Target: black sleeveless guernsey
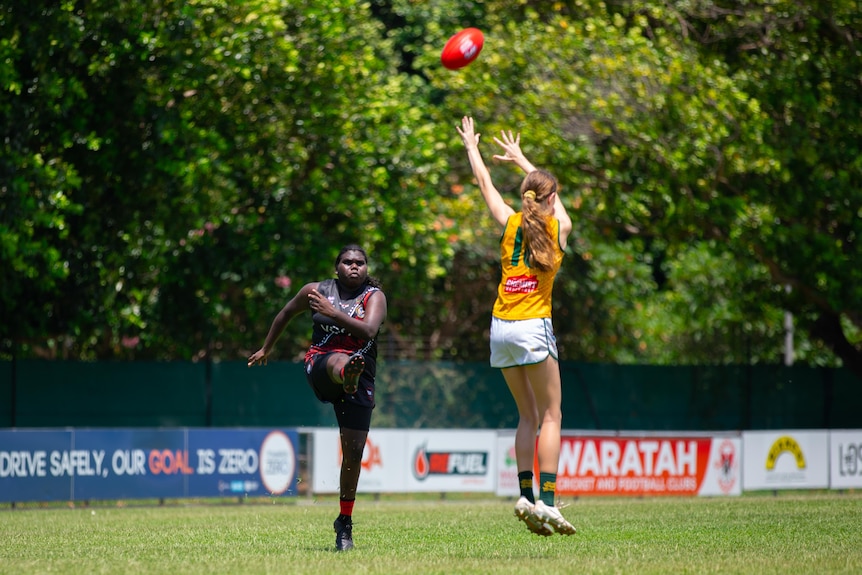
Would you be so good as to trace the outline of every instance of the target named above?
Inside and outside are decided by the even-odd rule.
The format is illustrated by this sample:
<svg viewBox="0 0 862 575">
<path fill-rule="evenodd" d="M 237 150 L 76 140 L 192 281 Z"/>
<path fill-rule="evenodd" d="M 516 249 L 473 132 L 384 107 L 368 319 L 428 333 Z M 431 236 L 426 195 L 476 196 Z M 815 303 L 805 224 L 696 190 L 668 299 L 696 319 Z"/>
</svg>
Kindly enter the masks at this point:
<svg viewBox="0 0 862 575">
<path fill-rule="evenodd" d="M 364 375 L 374 378 L 376 373 L 377 344 L 375 339 L 366 340 L 352 335 L 343 328 L 334 323 L 332 319 L 320 313 L 313 313 L 312 318 L 313 322 L 312 343 L 306 354 L 305 361 L 311 361 L 316 355 L 337 352 L 350 354 L 360 351 L 364 357 L 365 363 Z M 364 284 L 346 297 L 341 299 L 336 279 L 327 279 L 318 283 L 317 291 L 327 298 L 338 310 L 350 316 L 360 320 L 364 320 L 367 302 L 370 296 L 379 289 L 368 284 Z"/>
</svg>

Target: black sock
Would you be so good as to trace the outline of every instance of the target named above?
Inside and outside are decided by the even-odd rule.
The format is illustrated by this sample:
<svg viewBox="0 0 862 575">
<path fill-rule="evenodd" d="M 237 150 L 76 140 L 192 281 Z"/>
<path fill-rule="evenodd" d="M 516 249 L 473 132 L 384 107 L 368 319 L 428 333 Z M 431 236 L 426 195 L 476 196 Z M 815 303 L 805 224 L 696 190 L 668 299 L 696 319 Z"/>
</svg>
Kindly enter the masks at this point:
<svg viewBox="0 0 862 575">
<path fill-rule="evenodd" d="M 540 472 L 540 498 L 547 506 L 555 506 L 555 495 L 556 473 L 550 473 Z"/>
<path fill-rule="evenodd" d="M 347 515 L 341 514 L 340 513 L 337 519 L 337 520 L 344 525 L 352 525 L 352 517 Z"/>
<path fill-rule="evenodd" d="M 520 490 L 520 495 L 528 499 L 531 503 L 535 503 L 535 499 L 533 489 L 533 471 L 522 471 L 518 473 L 519 486 Z"/>
</svg>

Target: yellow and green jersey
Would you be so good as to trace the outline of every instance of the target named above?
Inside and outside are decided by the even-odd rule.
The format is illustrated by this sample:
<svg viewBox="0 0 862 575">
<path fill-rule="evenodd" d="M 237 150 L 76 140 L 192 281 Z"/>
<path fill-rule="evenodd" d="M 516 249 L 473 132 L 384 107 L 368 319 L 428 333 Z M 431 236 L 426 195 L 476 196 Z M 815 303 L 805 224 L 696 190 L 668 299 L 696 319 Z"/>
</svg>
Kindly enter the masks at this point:
<svg viewBox="0 0 862 575">
<path fill-rule="evenodd" d="M 522 212 L 517 212 L 508 219 L 500 241 L 501 253 L 502 275 L 493 311 L 493 316 L 505 320 L 517 320 L 547 318 L 552 318 L 552 294 L 554 279 L 561 265 L 564 253 L 559 243 L 560 222 L 555 218 L 550 219 L 551 232 L 557 238 L 552 269 L 544 272 L 530 266 L 530 255 L 523 245 Z"/>
</svg>

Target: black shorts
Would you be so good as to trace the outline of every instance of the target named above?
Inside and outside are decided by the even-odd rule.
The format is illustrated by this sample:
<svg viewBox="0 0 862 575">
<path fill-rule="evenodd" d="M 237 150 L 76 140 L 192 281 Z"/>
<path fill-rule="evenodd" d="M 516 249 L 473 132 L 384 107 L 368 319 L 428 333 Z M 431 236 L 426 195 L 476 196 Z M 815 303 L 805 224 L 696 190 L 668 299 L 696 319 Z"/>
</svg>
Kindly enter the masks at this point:
<svg viewBox="0 0 862 575">
<path fill-rule="evenodd" d="M 369 431 L 372 411 L 375 405 L 374 396 L 374 380 L 365 370 L 360 376 L 356 393 L 352 394 L 344 393 L 343 386 L 331 380 L 326 368 L 326 362 L 331 354 L 320 354 L 315 356 L 310 360 L 305 362 L 306 378 L 315 395 L 321 402 L 333 404 L 334 410 L 340 428 Z"/>
</svg>

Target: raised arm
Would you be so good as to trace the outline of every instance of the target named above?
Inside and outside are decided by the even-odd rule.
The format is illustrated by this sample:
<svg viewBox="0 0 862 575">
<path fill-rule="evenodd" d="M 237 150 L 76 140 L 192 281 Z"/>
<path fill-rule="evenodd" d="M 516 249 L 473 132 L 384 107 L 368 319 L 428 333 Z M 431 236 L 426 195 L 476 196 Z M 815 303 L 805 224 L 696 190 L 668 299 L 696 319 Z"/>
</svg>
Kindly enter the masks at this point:
<svg viewBox="0 0 862 575">
<path fill-rule="evenodd" d="M 501 130 L 501 138 L 494 138 L 494 141 L 503 148 L 505 154 L 499 154 L 492 156 L 496 159 L 502 161 L 512 161 L 527 174 L 536 170 L 535 166 L 527 160 L 520 148 L 520 132 L 514 137 L 511 131 L 507 132 Z"/>
<path fill-rule="evenodd" d="M 315 282 L 304 285 L 300 290 L 278 313 L 274 318 L 264 342 L 263 347 L 250 356 L 248 360 L 248 366 L 252 366 L 256 364 L 265 365 L 268 357 L 274 345 L 290 321 L 302 312 L 310 309 L 309 298 L 309 294 L 315 291 L 319 283 Z"/>
<path fill-rule="evenodd" d="M 537 169 L 525 156 L 520 147 L 520 133 L 515 135 L 510 131 L 501 131 L 501 137 L 493 140 L 504 150 L 504 154 L 494 155 L 494 159 L 502 161 L 509 161 L 513 162 L 527 174 Z M 567 245 L 568 237 L 573 227 L 571 219 L 566 210 L 560 198 L 560 194 L 556 193 L 554 203 L 554 215 L 560 222 L 560 245 L 564 250 Z"/>
<path fill-rule="evenodd" d="M 571 219 L 566 210 L 560 198 L 560 193 L 555 194 L 554 207 L 554 216 L 560 221 L 560 245 L 563 250 L 565 250 L 567 246 L 568 238 L 572 230 L 573 226 Z"/>
<path fill-rule="evenodd" d="M 491 180 L 490 174 L 478 149 L 480 134 L 475 133 L 472 117 L 465 116 L 462 120 L 461 126 L 456 128 L 465 146 L 473 173 L 477 180 L 484 199 L 493 217 L 501 226 L 505 226 L 508 219 L 515 211 L 506 204 Z"/>
</svg>

